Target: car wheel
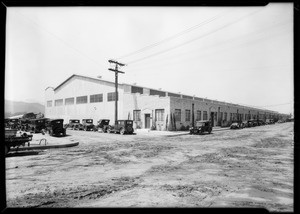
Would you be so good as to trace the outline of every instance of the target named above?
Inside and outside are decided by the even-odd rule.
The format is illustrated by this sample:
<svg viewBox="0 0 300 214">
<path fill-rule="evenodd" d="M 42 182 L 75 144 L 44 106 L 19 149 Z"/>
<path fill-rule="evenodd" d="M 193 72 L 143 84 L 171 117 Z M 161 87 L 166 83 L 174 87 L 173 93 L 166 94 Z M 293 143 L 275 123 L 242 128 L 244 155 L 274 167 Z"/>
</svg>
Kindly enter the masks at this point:
<svg viewBox="0 0 300 214">
<path fill-rule="evenodd" d="M 125 134 L 125 131 L 123 127 L 120 131 L 120 134 L 123 135 Z"/>
</svg>

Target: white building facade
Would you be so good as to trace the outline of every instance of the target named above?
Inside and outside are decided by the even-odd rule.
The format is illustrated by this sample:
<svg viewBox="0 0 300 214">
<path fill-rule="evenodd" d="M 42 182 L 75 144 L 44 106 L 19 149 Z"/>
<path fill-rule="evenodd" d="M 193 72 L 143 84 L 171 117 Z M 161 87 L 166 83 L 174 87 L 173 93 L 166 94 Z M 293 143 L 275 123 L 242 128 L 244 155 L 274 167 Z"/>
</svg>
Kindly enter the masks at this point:
<svg viewBox="0 0 300 214">
<path fill-rule="evenodd" d="M 278 118 L 287 116 L 273 111 L 252 108 L 244 106 L 179 94 L 132 85 L 126 84 L 118 84 L 118 119 L 130 119 L 134 121 L 134 128 L 141 128 L 161 130 L 175 130 L 186 129 L 193 124 L 192 120 L 212 120 L 214 126 L 228 126 L 233 120 L 263 119 Z M 45 117 L 50 118 L 60 118 L 64 119 L 64 123 L 68 123 L 70 119 L 93 119 L 95 125 L 99 119 L 109 119 L 111 126 L 115 122 L 115 83 L 100 79 L 77 75 L 73 75 L 55 88 L 49 87 L 45 89 Z"/>
</svg>

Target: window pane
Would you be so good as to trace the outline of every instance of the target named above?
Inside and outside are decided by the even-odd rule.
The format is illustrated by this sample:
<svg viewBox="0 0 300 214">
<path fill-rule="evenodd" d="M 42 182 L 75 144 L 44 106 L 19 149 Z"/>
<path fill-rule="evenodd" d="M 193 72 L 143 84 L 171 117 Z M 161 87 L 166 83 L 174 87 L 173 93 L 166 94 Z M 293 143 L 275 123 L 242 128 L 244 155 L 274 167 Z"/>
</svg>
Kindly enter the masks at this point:
<svg viewBox="0 0 300 214">
<path fill-rule="evenodd" d="M 115 101 L 116 97 L 115 99 L 115 92 L 111 92 L 107 94 L 107 101 Z"/>
<path fill-rule="evenodd" d="M 103 102 L 103 94 L 97 94 L 93 95 L 90 95 L 90 103 L 101 102 Z"/>
<path fill-rule="evenodd" d="M 175 121 L 177 121 L 181 122 L 181 109 L 175 109 Z"/>
<path fill-rule="evenodd" d="M 66 98 L 65 101 L 65 105 L 70 105 L 74 104 L 74 98 Z"/>
<path fill-rule="evenodd" d="M 80 96 L 82 97 L 77 97 L 76 100 L 76 104 L 88 103 L 87 102 L 87 96 Z"/>
<path fill-rule="evenodd" d="M 185 114 L 186 118 L 185 116 L 186 120 L 184 121 L 190 121 L 190 110 L 185 110 L 186 116 Z"/>
<path fill-rule="evenodd" d="M 133 110 L 133 120 L 136 121 L 141 121 L 141 110 Z"/>
<path fill-rule="evenodd" d="M 164 109 L 156 109 L 155 112 L 156 117 L 156 121 L 164 121 Z"/>
<path fill-rule="evenodd" d="M 57 99 L 59 100 L 55 100 L 55 106 L 59 106 L 63 105 L 63 99 Z"/>
</svg>

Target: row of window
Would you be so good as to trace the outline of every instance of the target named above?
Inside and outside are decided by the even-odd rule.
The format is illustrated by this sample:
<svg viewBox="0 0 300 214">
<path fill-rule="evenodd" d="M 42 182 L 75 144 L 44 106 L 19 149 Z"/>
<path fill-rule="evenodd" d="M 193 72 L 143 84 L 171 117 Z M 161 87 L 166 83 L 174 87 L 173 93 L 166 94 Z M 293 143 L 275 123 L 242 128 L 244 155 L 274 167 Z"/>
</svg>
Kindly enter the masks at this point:
<svg viewBox="0 0 300 214">
<path fill-rule="evenodd" d="M 230 121 L 235 120 L 247 120 L 253 118 L 253 119 L 257 119 L 257 115 L 252 114 L 246 114 L 230 113 Z M 164 119 L 164 110 L 162 109 L 156 109 L 155 112 L 155 120 L 158 121 L 163 121 Z M 141 110 L 133 110 L 133 120 L 136 121 L 141 121 Z M 227 112 L 220 112 L 220 118 L 218 118 L 218 115 L 216 111 L 215 114 L 215 118 L 227 121 Z M 181 109 L 175 109 L 175 120 L 179 122 L 181 122 Z M 191 110 L 185 110 L 185 121 L 191 121 Z M 196 113 L 196 120 L 202 120 L 202 115 L 200 110 L 197 110 Z M 203 111 L 203 120 L 208 120 L 208 115 L 207 111 Z M 260 118 L 263 118 L 264 115 L 260 115 Z"/>
<path fill-rule="evenodd" d="M 54 100 L 54 106 L 61 106 L 65 103 L 65 105 L 74 105 L 75 103 L 75 98 L 73 97 L 69 97 L 71 98 L 64 98 L 65 102 L 64 101 L 63 103 L 63 99 L 60 99 Z M 95 95 L 90 95 L 90 103 L 104 102 L 103 101 L 103 94 L 93 94 Z M 76 104 L 81 104 L 88 103 L 88 96 L 78 96 L 80 97 L 76 97 Z M 107 100 L 108 102 L 113 101 L 116 99 L 115 92 L 109 92 L 111 93 L 107 93 Z M 52 99 L 51 101 L 47 101 L 47 107 L 52 107 Z"/>
</svg>

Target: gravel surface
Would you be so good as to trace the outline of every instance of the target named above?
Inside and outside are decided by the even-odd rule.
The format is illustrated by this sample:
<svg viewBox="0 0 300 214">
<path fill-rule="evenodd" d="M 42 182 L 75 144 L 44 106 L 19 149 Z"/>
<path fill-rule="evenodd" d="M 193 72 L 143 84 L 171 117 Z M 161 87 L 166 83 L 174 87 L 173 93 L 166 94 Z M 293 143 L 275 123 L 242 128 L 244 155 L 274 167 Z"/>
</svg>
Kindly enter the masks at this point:
<svg viewBox="0 0 300 214">
<path fill-rule="evenodd" d="M 66 148 L 44 150 L 37 153 L 32 152 L 27 155 L 11 155 L 6 158 L 6 180 L 7 202 L 8 207 L 261 207 L 266 208 L 270 211 L 293 211 L 293 197 L 294 137 L 293 122 L 235 130 L 218 131 L 211 134 L 171 136 L 155 135 L 139 133 L 135 135 L 125 135 L 67 130 L 68 136 L 63 138 L 48 137 L 48 141 L 52 143 L 63 141 L 79 142 L 79 146 Z M 33 139 L 40 139 L 39 133 Z"/>
</svg>

